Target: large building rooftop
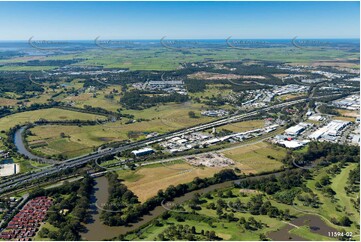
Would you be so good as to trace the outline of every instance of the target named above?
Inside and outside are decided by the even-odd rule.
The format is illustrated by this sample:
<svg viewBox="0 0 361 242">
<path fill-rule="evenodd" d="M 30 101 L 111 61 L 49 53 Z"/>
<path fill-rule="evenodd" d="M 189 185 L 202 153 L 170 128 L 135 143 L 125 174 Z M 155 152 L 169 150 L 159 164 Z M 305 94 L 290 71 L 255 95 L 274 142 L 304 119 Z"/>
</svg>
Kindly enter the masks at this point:
<svg viewBox="0 0 361 242">
<path fill-rule="evenodd" d="M 298 135 L 307 128 L 310 124 L 304 123 L 300 123 L 287 129 L 285 131 L 286 134 L 294 136 Z"/>
<path fill-rule="evenodd" d="M 137 156 L 145 155 L 153 153 L 154 151 L 153 149 L 146 147 L 147 148 L 143 148 L 138 150 L 133 150 L 131 153 Z"/>
</svg>

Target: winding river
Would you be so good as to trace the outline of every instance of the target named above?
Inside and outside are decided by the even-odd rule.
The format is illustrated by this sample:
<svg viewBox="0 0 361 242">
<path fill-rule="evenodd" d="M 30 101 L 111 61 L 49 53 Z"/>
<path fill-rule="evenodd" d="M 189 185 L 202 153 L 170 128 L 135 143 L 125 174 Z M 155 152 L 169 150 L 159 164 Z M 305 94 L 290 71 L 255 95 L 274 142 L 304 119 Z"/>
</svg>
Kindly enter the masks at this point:
<svg viewBox="0 0 361 242">
<path fill-rule="evenodd" d="M 17 149 L 17 152 L 28 157 L 30 159 L 40 161 L 46 163 L 54 163 L 54 161 L 46 158 L 35 155 L 28 150 L 27 149 L 24 143 L 23 138 L 23 132 L 29 127 L 25 126 L 23 126 L 17 130 L 16 131 L 14 135 L 14 143 Z"/>
<path fill-rule="evenodd" d="M 100 219 L 101 210 L 98 208 L 100 204 L 106 204 L 109 195 L 108 190 L 109 185 L 106 176 L 95 178 L 96 182 L 92 198 L 91 213 L 92 217 L 85 226 L 87 230 L 81 234 L 83 240 L 108 240 L 117 237 L 122 234 L 135 230 L 164 213 L 167 209 L 161 205 L 158 206 L 147 215 L 143 216 L 139 222 L 126 226 L 108 226 L 103 224 Z M 290 222 L 293 226 L 288 224 L 277 231 L 271 232 L 267 235 L 274 240 L 305 240 L 298 236 L 289 234 L 288 230 L 294 229 L 294 225 L 299 226 L 305 225 L 306 222 L 310 226 L 311 232 L 326 236 L 329 231 L 335 231 L 335 229 L 329 226 L 321 219 L 316 215 L 307 215 L 296 218 Z M 236 183 L 245 179 L 256 179 L 261 177 L 265 177 L 273 175 L 278 176 L 286 171 L 281 171 L 272 174 L 268 174 L 251 177 L 243 178 L 242 179 L 215 184 L 205 188 L 186 193 L 185 195 L 176 198 L 171 202 L 174 204 L 181 204 L 193 198 L 195 193 L 205 193 L 229 187 Z"/>
<path fill-rule="evenodd" d="M 98 240 L 111 239 L 120 235 L 134 230 L 149 222 L 164 213 L 166 210 L 163 206 L 159 205 L 147 215 L 143 216 L 139 222 L 132 224 L 128 226 L 108 226 L 103 224 L 100 219 L 100 215 L 101 211 L 95 204 L 104 204 L 107 202 L 109 194 L 108 191 L 108 183 L 107 179 L 104 175 L 103 177 L 96 178 L 96 183 L 93 195 L 91 199 L 92 203 L 90 208 L 92 217 L 85 226 L 87 230 L 83 233 L 81 233 L 82 239 L 87 240 Z M 203 189 L 190 192 L 180 197 L 174 198 L 173 203 L 179 204 L 184 202 L 192 198 L 195 193 L 205 193 L 216 189 L 225 188 L 231 186 L 233 182 L 231 181 L 213 185 Z"/>
<path fill-rule="evenodd" d="M 91 199 L 92 203 L 90 208 L 92 217 L 85 226 L 87 230 L 83 233 L 81 235 L 84 240 L 98 240 L 111 239 L 120 235 L 134 230 L 149 222 L 162 214 L 166 211 L 166 208 L 161 205 L 158 206 L 147 215 L 143 216 L 139 222 L 132 224 L 128 226 L 108 226 L 103 224 L 100 219 L 100 215 L 101 211 L 96 204 L 104 204 L 107 202 L 109 194 L 108 191 L 108 183 L 107 178 L 103 176 L 103 177 L 96 178 L 96 184 L 94 188 L 94 193 Z M 274 175 L 278 176 L 285 171 L 281 171 L 276 173 L 244 178 L 237 180 L 233 181 L 229 181 L 217 184 L 212 185 L 208 187 L 190 192 L 189 192 L 182 196 L 176 198 L 171 202 L 174 204 L 180 204 L 192 199 L 195 193 L 205 193 L 213 191 L 219 189 L 226 188 L 232 186 L 234 182 L 238 183 L 237 182 L 247 178 L 254 179 L 267 176 Z"/>
</svg>

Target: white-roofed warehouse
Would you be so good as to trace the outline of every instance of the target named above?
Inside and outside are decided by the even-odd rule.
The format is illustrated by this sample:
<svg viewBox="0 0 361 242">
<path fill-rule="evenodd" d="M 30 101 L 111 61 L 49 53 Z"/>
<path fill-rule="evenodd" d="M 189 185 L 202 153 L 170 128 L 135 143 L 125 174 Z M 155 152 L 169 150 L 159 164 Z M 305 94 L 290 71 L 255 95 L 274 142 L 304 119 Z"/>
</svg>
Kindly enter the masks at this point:
<svg viewBox="0 0 361 242">
<path fill-rule="evenodd" d="M 310 125 L 306 123 L 300 123 L 296 125 L 289 128 L 285 130 L 285 132 L 287 135 L 296 136 L 298 135 L 303 131 Z"/>
<path fill-rule="evenodd" d="M 144 148 L 137 150 L 132 150 L 134 151 L 130 152 L 136 156 L 140 156 L 147 155 L 155 152 L 154 151 L 154 150 L 150 148 Z"/>
</svg>

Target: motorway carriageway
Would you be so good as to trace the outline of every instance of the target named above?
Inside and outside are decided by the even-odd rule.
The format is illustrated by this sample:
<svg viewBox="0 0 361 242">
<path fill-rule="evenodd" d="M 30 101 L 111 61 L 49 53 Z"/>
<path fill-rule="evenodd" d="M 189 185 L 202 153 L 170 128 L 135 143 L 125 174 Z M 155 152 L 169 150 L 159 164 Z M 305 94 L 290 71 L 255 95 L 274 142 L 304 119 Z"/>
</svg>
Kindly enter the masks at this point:
<svg viewBox="0 0 361 242">
<path fill-rule="evenodd" d="M 161 135 L 124 145 L 116 148 L 111 148 L 79 157 L 67 160 L 55 165 L 20 175 L 21 176 L 11 177 L 0 183 L 0 194 L 13 189 L 18 186 L 23 185 L 34 180 L 54 174 L 66 169 L 81 166 L 91 161 L 110 155 L 116 154 L 120 152 L 145 146 L 160 142 L 182 135 L 201 131 L 230 123 L 241 121 L 241 120 L 258 114 L 262 112 L 293 105 L 308 101 L 308 98 L 287 102 L 256 110 L 246 114 L 237 114 L 214 121 L 206 123 Z M 317 97 L 319 98 L 323 98 L 328 96 Z"/>
</svg>

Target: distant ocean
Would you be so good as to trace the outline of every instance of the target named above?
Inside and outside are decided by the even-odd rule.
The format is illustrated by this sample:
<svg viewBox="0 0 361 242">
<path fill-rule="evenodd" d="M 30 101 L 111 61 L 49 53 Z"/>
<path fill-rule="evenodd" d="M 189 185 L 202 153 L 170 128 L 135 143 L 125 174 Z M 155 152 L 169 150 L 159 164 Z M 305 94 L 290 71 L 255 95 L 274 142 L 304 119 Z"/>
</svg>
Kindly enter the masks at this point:
<svg viewBox="0 0 361 242">
<path fill-rule="evenodd" d="M 103 45 L 109 42 L 126 42 L 131 44 L 135 48 L 158 47 L 165 45 L 179 47 L 197 47 L 201 48 L 224 47 L 228 47 L 227 42 L 233 45 L 246 46 L 266 46 L 270 47 L 275 46 L 292 46 L 292 38 L 288 39 L 239 39 L 235 38 L 223 39 L 172 39 L 164 38 L 163 40 L 159 39 L 143 40 L 133 40 L 129 39 L 119 40 L 99 40 L 97 41 Z M 63 42 L 63 44 L 59 44 L 58 46 L 68 50 L 90 49 L 97 48 L 96 41 L 94 40 L 49 40 L 49 42 Z M 305 44 L 310 43 L 328 43 L 328 45 L 360 45 L 360 39 L 307 39 L 297 38 L 295 41 Z M 0 51 L 18 51 L 20 50 L 29 51 L 34 48 L 30 45 L 29 40 L 5 41 L 0 41 Z M 35 41 L 44 41 L 35 39 L 31 41 L 38 46 L 56 46 L 51 44 L 44 44 Z"/>
</svg>

